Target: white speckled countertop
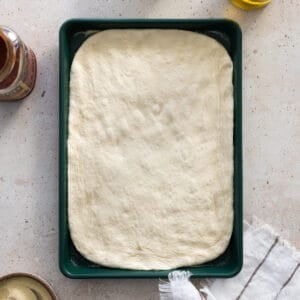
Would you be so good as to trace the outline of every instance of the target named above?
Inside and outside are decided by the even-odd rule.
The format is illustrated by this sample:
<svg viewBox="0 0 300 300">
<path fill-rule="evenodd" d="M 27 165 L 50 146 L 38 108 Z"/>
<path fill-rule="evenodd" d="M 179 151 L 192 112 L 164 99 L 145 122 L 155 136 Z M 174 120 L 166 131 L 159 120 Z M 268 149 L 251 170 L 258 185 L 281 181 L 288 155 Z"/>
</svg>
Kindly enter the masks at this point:
<svg viewBox="0 0 300 300">
<path fill-rule="evenodd" d="M 15 29 L 29 46 L 33 48 L 37 56 L 38 66 L 38 74 L 36 86 L 32 94 L 23 101 L 11 103 L 0 103 L 0 276 L 13 271 L 26 271 L 38 274 L 51 283 L 62 300 L 79 299 L 158 299 L 157 280 L 71 280 L 64 277 L 58 268 L 58 31 L 60 26 L 66 19 L 75 17 L 158 18 L 201 18 L 222 17 L 231 18 L 239 22 L 243 30 L 244 42 L 243 58 L 244 84 L 244 218 L 249 218 L 254 214 L 270 224 L 286 238 L 300 249 L 300 81 L 300 1 L 276 0 L 263 10 L 252 12 L 245 12 L 234 7 L 226 0 L 127 0 L 41 1 L 1 0 L 0 5 L 0 22 Z"/>
</svg>

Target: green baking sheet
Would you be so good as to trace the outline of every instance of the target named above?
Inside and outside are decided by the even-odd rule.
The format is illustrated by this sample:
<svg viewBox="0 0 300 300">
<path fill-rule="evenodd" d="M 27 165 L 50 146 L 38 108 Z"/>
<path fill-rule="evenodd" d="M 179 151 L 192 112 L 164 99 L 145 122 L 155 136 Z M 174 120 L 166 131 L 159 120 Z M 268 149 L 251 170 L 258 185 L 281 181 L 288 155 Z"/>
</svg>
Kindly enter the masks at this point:
<svg viewBox="0 0 300 300">
<path fill-rule="evenodd" d="M 239 25 L 230 20 L 215 19 L 114 19 L 72 19 L 67 21 L 61 26 L 59 34 L 59 102 L 59 180 L 59 265 L 62 273 L 66 276 L 72 278 L 147 278 L 166 277 L 171 270 L 158 270 L 144 271 L 109 268 L 98 265 L 85 259 L 75 248 L 70 237 L 68 226 L 68 216 L 67 212 L 68 200 L 68 183 L 67 170 L 68 166 L 67 151 L 68 124 L 70 68 L 75 53 L 88 36 L 94 32 L 109 29 L 146 29 L 150 28 L 165 29 L 177 29 L 188 30 L 205 34 L 216 39 L 225 47 L 232 59 L 233 63 L 234 104 L 234 212 L 234 221 L 232 237 L 226 251 L 216 259 L 207 263 L 191 267 L 181 268 L 190 271 L 194 277 L 232 277 L 241 270 L 243 258 L 242 229 L 243 225 L 242 218 L 242 103 L 242 35 Z"/>
</svg>

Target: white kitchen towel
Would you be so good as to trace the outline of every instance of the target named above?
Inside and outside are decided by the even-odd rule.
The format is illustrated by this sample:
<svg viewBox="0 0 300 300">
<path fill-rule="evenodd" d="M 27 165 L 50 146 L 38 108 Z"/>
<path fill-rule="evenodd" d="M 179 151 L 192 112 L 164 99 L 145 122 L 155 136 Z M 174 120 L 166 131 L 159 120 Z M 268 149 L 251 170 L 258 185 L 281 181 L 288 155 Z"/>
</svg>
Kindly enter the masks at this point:
<svg viewBox="0 0 300 300">
<path fill-rule="evenodd" d="M 191 283 L 189 279 L 191 276 L 191 272 L 187 271 L 174 271 L 169 273 L 168 277 L 169 281 L 160 280 L 159 287 L 160 296 L 160 300 L 204 300 L 208 299 L 207 296 L 211 300 L 216 300 L 207 287 L 203 287 L 198 291 L 195 286 Z"/>
<path fill-rule="evenodd" d="M 270 226 L 263 224 L 255 218 L 251 224 L 245 223 L 244 242 L 244 262 L 242 271 L 235 277 L 228 279 L 216 279 L 210 280 L 205 288 L 200 290 L 200 299 L 213 300 L 300 300 L 300 253 L 286 241 L 282 239 L 274 232 Z M 190 298 L 187 293 L 186 297 L 177 298 L 173 297 L 167 298 L 169 300 L 177 299 L 184 300 L 196 299 Z"/>
<path fill-rule="evenodd" d="M 252 300 L 256 299 L 263 300 L 279 300 L 300 299 L 300 253 L 286 241 L 280 238 L 278 234 L 274 232 L 270 226 L 263 224 L 255 218 L 251 224 L 245 224 L 244 243 L 244 262 L 242 270 L 238 275 L 230 279 L 217 279 L 212 282 L 210 286 L 210 290 L 217 300 L 245 300 L 247 299 Z"/>
<path fill-rule="evenodd" d="M 198 290 L 196 288 L 190 281 L 189 279 L 192 274 L 188 271 L 172 271 L 168 276 L 169 282 L 161 280 L 159 284 L 160 300 L 180 300 L 184 299 L 195 300 L 202 300 Z"/>
</svg>

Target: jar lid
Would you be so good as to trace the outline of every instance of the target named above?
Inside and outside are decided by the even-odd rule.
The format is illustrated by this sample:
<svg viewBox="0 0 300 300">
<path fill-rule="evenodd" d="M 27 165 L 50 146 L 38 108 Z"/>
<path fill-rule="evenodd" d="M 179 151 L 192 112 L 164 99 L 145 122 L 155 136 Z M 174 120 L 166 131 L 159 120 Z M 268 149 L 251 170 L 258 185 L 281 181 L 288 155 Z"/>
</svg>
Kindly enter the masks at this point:
<svg viewBox="0 0 300 300">
<path fill-rule="evenodd" d="M 0 277 L 0 300 L 13 299 L 36 300 L 56 300 L 58 299 L 49 284 L 37 276 L 32 274 L 26 273 L 13 273 Z"/>
<path fill-rule="evenodd" d="M 238 7 L 247 10 L 254 10 L 262 8 L 269 4 L 272 0 L 231 0 L 232 3 Z"/>
</svg>

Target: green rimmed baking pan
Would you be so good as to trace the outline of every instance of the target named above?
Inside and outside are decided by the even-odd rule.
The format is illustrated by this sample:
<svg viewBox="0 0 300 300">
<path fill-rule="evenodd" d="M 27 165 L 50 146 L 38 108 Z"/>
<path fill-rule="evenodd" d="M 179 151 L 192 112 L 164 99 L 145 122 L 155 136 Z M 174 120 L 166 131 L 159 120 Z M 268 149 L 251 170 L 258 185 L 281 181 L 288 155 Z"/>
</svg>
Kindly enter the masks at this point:
<svg viewBox="0 0 300 300">
<path fill-rule="evenodd" d="M 72 19 L 65 22 L 60 28 L 59 39 L 60 84 L 59 95 L 60 122 L 59 129 L 59 263 L 62 273 L 66 276 L 72 278 L 147 278 L 166 277 L 171 270 L 155 271 L 144 271 L 109 268 L 98 265 L 87 260 L 76 250 L 71 240 L 68 228 L 68 216 L 67 212 L 68 200 L 67 188 L 68 184 L 67 171 L 68 165 L 67 152 L 69 94 L 70 67 L 75 53 L 82 43 L 95 31 L 110 29 L 147 29 L 151 28 L 164 29 L 182 29 L 206 34 L 218 40 L 227 50 L 232 59 L 234 68 L 233 73 L 234 97 L 234 223 L 232 236 L 228 247 L 224 253 L 216 259 L 207 263 L 182 269 L 191 271 L 194 277 L 231 277 L 237 274 L 242 266 L 243 256 L 242 229 L 243 225 L 242 214 L 242 128 L 242 35 L 239 25 L 230 20 L 216 19 L 115 19 Z"/>
</svg>

